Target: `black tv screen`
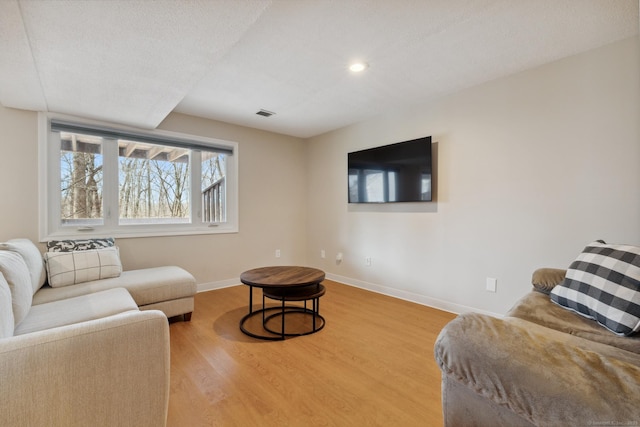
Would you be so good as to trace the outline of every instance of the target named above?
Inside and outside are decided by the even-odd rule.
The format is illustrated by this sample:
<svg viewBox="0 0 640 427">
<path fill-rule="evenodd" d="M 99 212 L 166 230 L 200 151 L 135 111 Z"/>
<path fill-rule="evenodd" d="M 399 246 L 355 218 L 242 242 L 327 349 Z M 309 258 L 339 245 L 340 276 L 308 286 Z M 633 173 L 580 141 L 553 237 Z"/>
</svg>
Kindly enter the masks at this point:
<svg viewBox="0 0 640 427">
<path fill-rule="evenodd" d="M 432 167 L 431 136 L 348 153 L 348 197 L 349 203 L 380 203 L 403 202 L 427 202 L 432 200 Z"/>
</svg>

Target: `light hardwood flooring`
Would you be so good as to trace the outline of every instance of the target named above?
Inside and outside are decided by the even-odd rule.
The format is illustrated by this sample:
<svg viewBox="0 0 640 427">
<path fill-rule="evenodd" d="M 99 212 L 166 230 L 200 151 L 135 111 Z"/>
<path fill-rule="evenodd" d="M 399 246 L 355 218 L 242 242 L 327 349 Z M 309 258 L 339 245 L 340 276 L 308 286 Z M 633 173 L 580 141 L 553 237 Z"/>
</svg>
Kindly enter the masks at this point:
<svg viewBox="0 0 640 427">
<path fill-rule="evenodd" d="M 433 357 L 433 346 L 439 330 L 456 315 L 330 281 L 324 280 L 328 292 L 320 299 L 320 313 L 327 319 L 325 328 L 314 334 L 277 341 L 262 341 L 245 336 L 239 329 L 239 321 L 248 309 L 248 287 L 242 285 L 196 294 L 195 308 L 191 322 L 171 322 L 171 379 L 168 426 L 279 426 L 442 426 L 440 372 Z M 254 291 L 254 307 L 262 302 L 260 290 Z"/>
</svg>

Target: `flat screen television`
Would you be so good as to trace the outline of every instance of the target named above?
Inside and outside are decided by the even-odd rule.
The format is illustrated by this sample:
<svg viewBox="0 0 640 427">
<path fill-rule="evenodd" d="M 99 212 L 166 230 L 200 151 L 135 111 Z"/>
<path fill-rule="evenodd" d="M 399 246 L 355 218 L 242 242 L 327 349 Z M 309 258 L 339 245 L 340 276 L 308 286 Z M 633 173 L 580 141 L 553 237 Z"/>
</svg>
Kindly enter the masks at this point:
<svg viewBox="0 0 640 427">
<path fill-rule="evenodd" d="M 348 203 L 381 203 L 404 202 L 428 202 L 432 200 L 432 163 L 431 136 L 421 138 L 363 150 L 348 153 Z"/>
</svg>

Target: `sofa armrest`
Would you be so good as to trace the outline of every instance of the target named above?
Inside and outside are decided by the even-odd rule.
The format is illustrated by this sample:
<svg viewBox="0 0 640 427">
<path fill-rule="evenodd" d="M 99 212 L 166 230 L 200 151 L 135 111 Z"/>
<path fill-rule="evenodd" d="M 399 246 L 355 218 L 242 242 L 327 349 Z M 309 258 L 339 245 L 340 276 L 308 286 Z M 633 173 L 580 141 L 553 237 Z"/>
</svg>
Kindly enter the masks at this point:
<svg viewBox="0 0 640 427">
<path fill-rule="evenodd" d="M 538 268 L 532 275 L 532 284 L 535 290 L 545 294 L 549 294 L 553 288 L 564 280 L 566 273 L 566 269 L 546 268 Z"/>
<path fill-rule="evenodd" d="M 465 314 L 456 318 L 441 331 L 435 346 L 435 356 L 445 380 L 455 382 L 495 405 L 511 412 L 534 425 L 554 426 L 575 425 L 596 425 L 600 423 L 628 423 L 640 421 L 640 407 L 635 400 L 626 397 L 640 395 L 640 357 L 636 354 L 603 344 L 593 342 L 516 318 L 499 319 L 479 314 Z M 444 411 L 464 411 L 465 401 L 449 402 L 443 401 Z"/>
<path fill-rule="evenodd" d="M 105 318 L 0 340 L 0 399 L 2 406 L 0 413 L 0 425 L 63 426 L 115 425 L 120 426 L 165 426 L 168 407 L 170 358 L 169 331 L 166 315 L 158 311 L 132 311 Z"/>
</svg>

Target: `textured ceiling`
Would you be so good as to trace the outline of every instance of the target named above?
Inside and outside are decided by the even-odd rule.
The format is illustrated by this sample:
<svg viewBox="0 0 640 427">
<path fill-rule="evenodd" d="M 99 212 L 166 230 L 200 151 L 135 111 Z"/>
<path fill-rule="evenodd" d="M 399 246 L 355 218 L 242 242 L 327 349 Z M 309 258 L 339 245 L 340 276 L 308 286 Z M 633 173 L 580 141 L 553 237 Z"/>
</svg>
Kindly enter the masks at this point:
<svg viewBox="0 0 640 427">
<path fill-rule="evenodd" d="M 293 0 L 57 1 L 29 1 L 1 0 L 0 5 L 0 101 L 4 106 L 40 111 L 51 111 L 154 129 L 172 110 L 180 112 L 301 137 L 310 137 L 389 111 L 415 104 L 638 34 L 638 0 Z M 346 66 L 356 58 L 368 62 L 369 68 L 359 76 L 349 73 Z M 277 113 L 268 118 L 254 114 L 262 108 Z"/>
</svg>

